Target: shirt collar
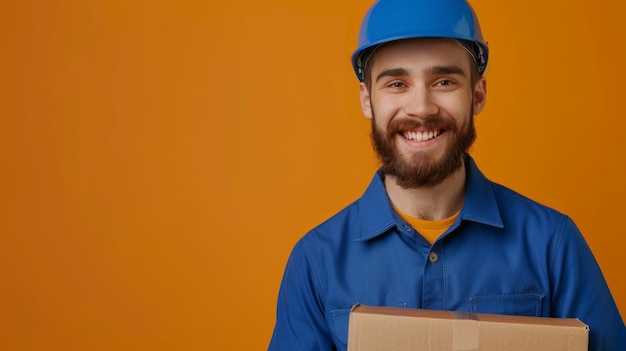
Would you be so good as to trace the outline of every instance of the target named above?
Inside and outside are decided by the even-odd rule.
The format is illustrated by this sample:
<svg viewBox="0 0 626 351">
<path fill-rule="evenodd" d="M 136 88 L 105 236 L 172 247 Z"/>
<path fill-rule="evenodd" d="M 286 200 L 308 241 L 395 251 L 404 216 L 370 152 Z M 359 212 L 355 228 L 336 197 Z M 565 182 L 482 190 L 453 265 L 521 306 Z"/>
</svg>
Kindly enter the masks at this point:
<svg viewBox="0 0 626 351">
<path fill-rule="evenodd" d="M 460 215 L 461 219 L 472 221 L 499 228 L 504 227 L 500 213 L 493 183 L 487 179 L 479 169 L 473 159 L 469 156 L 469 163 L 467 169 L 467 190 L 465 203 Z"/>
<path fill-rule="evenodd" d="M 390 229 L 399 224 L 398 217 L 393 209 L 384 187 L 382 170 L 378 170 L 358 203 L 360 228 L 358 241 L 367 240 L 377 237 Z M 470 156 L 467 166 L 467 189 L 465 202 L 457 220 L 456 226 L 463 220 L 471 221 L 495 227 L 502 228 L 503 226 L 492 182 L 487 179 L 478 168 L 473 159 Z"/>
</svg>

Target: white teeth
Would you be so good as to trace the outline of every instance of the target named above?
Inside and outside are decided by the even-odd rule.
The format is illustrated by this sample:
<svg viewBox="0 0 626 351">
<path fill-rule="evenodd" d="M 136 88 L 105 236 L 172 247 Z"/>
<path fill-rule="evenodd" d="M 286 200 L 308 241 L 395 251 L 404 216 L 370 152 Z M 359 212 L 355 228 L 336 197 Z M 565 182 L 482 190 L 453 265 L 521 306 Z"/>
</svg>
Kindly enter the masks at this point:
<svg viewBox="0 0 626 351">
<path fill-rule="evenodd" d="M 403 133 L 404 138 L 415 141 L 424 141 L 432 139 L 436 137 L 440 134 L 439 131 L 423 131 L 425 132 L 417 131 L 407 131 Z"/>
</svg>

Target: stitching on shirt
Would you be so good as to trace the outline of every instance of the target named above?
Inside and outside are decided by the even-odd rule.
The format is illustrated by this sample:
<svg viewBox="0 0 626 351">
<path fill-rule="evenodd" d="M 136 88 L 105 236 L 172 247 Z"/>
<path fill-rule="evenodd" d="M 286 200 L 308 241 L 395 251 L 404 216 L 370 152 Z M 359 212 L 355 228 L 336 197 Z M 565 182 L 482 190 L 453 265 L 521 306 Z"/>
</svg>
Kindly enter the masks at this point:
<svg viewBox="0 0 626 351">
<path fill-rule="evenodd" d="M 559 221 L 555 233 L 555 238 L 553 246 L 553 254 L 550 260 L 550 268 L 554 267 L 556 258 L 557 258 L 558 254 L 561 249 L 565 231 L 566 223 L 570 221 L 570 218 L 567 216 L 562 216 Z"/>
<path fill-rule="evenodd" d="M 314 278 L 316 282 L 315 286 L 316 294 L 320 300 L 321 305 L 324 299 L 321 293 L 322 289 L 321 288 L 322 284 L 321 280 L 321 276 L 318 271 L 316 262 L 314 262 L 309 246 L 309 245 L 306 241 L 306 235 L 301 241 L 303 252 L 307 261 L 308 261 Z"/>
</svg>

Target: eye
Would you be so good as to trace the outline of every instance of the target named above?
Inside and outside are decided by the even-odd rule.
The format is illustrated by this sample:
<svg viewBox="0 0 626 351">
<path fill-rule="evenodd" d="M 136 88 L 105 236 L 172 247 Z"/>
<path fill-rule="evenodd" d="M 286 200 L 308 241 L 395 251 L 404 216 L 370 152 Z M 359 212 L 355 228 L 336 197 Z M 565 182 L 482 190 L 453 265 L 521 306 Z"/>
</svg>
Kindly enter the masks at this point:
<svg viewBox="0 0 626 351">
<path fill-rule="evenodd" d="M 403 83 L 398 81 L 394 81 L 387 85 L 388 87 L 395 88 L 403 88 L 407 86 Z"/>
<path fill-rule="evenodd" d="M 443 79 L 439 81 L 434 85 L 445 86 L 449 86 L 454 84 L 454 81 L 447 79 Z"/>
</svg>

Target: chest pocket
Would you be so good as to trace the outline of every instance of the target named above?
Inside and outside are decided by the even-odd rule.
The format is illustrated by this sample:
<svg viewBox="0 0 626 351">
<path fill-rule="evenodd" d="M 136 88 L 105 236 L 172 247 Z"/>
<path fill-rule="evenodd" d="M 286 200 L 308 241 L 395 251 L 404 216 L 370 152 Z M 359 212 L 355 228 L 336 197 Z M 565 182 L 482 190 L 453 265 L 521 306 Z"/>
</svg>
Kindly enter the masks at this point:
<svg viewBox="0 0 626 351">
<path fill-rule="evenodd" d="M 477 313 L 507 314 L 510 315 L 535 316 L 540 316 L 542 308 L 542 301 L 545 295 L 533 293 L 512 293 L 508 294 L 485 295 L 475 296 L 470 298 L 471 311 Z"/>
<path fill-rule="evenodd" d="M 346 348 L 348 339 L 349 319 L 350 313 L 352 308 L 345 309 L 338 309 L 330 311 L 331 327 L 332 334 L 333 339 L 337 346 L 341 346 L 340 350 Z M 389 307 L 393 307 L 408 308 L 406 303 L 401 304 L 393 304 Z"/>
</svg>

